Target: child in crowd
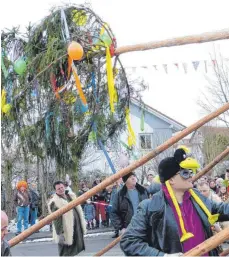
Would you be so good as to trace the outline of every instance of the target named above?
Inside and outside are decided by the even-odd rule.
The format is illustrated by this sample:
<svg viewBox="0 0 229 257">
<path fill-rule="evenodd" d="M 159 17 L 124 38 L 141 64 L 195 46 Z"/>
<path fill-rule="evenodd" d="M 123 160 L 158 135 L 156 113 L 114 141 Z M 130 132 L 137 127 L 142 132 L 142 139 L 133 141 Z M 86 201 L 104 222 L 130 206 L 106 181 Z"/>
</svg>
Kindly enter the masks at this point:
<svg viewBox="0 0 229 257">
<path fill-rule="evenodd" d="M 91 199 L 88 199 L 86 202 L 85 206 L 84 204 L 84 210 L 85 218 L 87 222 L 87 229 L 94 229 L 94 225 L 95 213 L 95 208 L 92 202 L 91 203 Z"/>
</svg>

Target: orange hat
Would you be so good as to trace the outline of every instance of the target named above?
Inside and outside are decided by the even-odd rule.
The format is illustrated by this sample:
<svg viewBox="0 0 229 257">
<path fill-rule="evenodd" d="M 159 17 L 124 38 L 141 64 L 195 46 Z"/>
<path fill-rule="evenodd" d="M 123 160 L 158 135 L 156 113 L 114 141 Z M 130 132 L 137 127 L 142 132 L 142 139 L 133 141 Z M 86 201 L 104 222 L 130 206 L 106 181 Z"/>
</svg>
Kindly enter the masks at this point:
<svg viewBox="0 0 229 257">
<path fill-rule="evenodd" d="M 19 181 L 17 184 L 17 189 L 20 189 L 21 187 L 25 187 L 27 190 L 28 186 L 28 185 L 26 181 Z"/>
</svg>

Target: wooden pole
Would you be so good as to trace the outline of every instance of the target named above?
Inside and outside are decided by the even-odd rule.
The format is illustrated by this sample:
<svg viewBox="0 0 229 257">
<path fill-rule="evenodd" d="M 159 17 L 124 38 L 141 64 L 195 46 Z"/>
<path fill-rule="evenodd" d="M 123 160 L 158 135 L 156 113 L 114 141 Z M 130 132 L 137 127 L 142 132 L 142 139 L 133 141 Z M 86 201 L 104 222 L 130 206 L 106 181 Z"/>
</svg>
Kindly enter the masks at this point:
<svg viewBox="0 0 229 257">
<path fill-rule="evenodd" d="M 226 228 L 215 235 L 208 239 L 191 250 L 185 253 L 183 256 L 201 256 L 206 253 L 207 253 L 218 246 L 224 242 L 229 239 L 229 228 Z"/>
<path fill-rule="evenodd" d="M 189 127 L 180 132 L 176 135 L 169 139 L 164 143 L 138 160 L 121 170 L 111 176 L 107 178 L 98 185 L 94 187 L 76 199 L 72 201 L 67 205 L 59 209 L 46 217 L 20 234 L 9 241 L 9 244 L 11 247 L 19 243 L 44 226 L 70 210 L 76 206 L 84 202 L 95 194 L 108 186 L 116 181 L 120 178 L 141 166 L 177 142 L 181 139 L 197 129 L 203 125 L 226 111 L 229 110 L 229 102 L 217 110 L 203 118 L 198 121 Z"/>
<path fill-rule="evenodd" d="M 121 238 L 121 236 L 120 236 L 114 240 L 104 248 L 95 254 L 94 256 L 101 256 L 105 253 L 111 249 L 117 244 L 120 242 Z"/>
<path fill-rule="evenodd" d="M 153 41 L 151 42 L 133 45 L 124 46 L 122 47 L 118 47 L 115 51 L 115 55 L 119 55 L 124 53 L 136 51 L 142 51 L 159 48 L 166 47 L 177 46 L 196 43 L 202 43 L 212 41 L 220 40 L 229 39 L 229 28 L 226 29 L 212 32 L 208 32 L 200 34 L 186 36 L 157 41 Z"/>
<path fill-rule="evenodd" d="M 192 180 L 193 182 L 197 181 L 200 177 L 204 175 L 210 170 L 224 158 L 228 155 L 229 155 L 229 147 L 228 147 L 219 155 L 211 162 L 206 166 L 203 169 L 203 170 L 195 175 Z"/>
</svg>

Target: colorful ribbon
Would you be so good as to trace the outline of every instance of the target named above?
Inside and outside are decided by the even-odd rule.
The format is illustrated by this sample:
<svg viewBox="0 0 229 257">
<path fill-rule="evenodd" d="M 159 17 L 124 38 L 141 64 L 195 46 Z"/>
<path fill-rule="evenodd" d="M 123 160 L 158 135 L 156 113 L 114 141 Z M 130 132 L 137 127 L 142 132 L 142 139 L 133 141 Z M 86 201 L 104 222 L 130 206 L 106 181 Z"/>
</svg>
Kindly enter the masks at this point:
<svg viewBox="0 0 229 257">
<path fill-rule="evenodd" d="M 128 131 L 128 143 L 129 147 L 134 146 L 132 145 L 136 145 L 136 138 L 135 134 L 131 125 L 130 118 L 130 112 L 129 108 L 126 108 L 126 120 Z"/>
<path fill-rule="evenodd" d="M 108 46 L 106 46 L 106 64 L 107 72 L 108 90 L 110 100 L 110 104 L 111 112 L 114 113 L 114 102 L 117 102 L 117 93 L 115 93 L 114 80 L 112 66 L 112 62 L 110 52 L 110 50 Z"/>
<path fill-rule="evenodd" d="M 79 93 L 80 98 L 82 102 L 86 107 L 87 105 L 87 103 L 86 98 L 83 92 L 81 85 L 80 80 L 76 72 L 76 68 L 75 68 L 74 64 L 72 64 L 74 79 L 75 77 L 76 87 Z"/>
</svg>

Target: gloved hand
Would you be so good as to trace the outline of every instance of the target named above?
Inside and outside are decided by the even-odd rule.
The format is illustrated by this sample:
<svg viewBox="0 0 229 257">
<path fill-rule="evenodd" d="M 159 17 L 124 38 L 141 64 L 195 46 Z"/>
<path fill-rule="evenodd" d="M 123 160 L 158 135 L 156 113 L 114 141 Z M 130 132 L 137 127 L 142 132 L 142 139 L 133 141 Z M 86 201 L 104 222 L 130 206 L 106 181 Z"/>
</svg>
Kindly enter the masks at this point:
<svg viewBox="0 0 229 257">
<path fill-rule="evenodd" d="M 171 254 L 165 254 L 164 257 L 176 257 L 183 256 L 183 253 L 175 253 Z"/>
<path fill-rule="evenodd" d="M 64 245 L 65 241 L 65 239 L 64 234 L 60 234 L 59 236 L 59 240 L 58 244 L 63 245 Z"/>
</svg>

